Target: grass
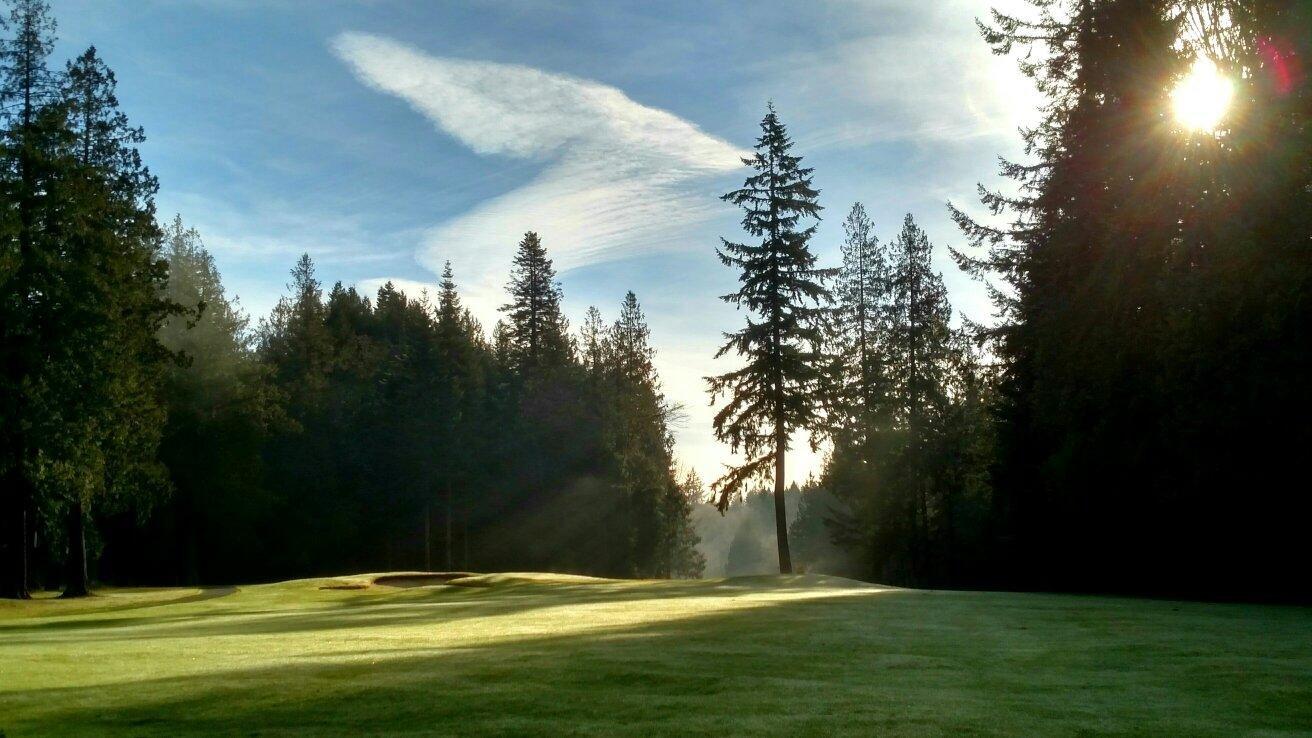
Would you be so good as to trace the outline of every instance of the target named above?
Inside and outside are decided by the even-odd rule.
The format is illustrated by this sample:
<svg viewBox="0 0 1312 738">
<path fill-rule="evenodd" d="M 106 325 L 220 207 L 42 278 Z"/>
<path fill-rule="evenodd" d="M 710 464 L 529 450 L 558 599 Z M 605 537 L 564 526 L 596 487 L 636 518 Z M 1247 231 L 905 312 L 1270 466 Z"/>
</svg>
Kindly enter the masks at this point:
<svg viewBox="0 0 1312 738">
<path fill-rule="evenodd" d="M 6 735 L 356 734 L 363 733 L 648 735 L 653 733 L 826 735 L 835 734 L 1211 734 L 1312 732 L 1312 610 L 1294 607 L 1207 604 L 1076 596 L 898 590 L 815 576 L 764 577 L 698 582 L 634 582 L 545 575 L 495 575 L 462 580 L 462 586 L 368 586 L 362 589 L 320 589 L 371 582 L 367 576 L 214 589 L 118 589 L 81 601 L 42 600 L 0 604 L 0 730 Z"/>
</svg>

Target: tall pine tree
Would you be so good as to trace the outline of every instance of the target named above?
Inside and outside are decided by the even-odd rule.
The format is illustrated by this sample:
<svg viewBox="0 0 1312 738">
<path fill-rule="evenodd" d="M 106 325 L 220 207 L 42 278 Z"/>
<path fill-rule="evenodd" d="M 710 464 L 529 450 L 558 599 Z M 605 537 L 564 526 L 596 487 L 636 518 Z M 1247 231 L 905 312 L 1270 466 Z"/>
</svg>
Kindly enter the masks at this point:
<svg viewBox="0 0 1312 738">
<path fill-rule="evenodd" d="M 145 137 L 118 108 L 115 77 L 91 48 L 67 66 L 64 95 L 75 168 L 65 183 L 68 210 L 76 219 L 69 229 L 71 249 L 62 263 L 63 285 L 77 296 L 48 318 L 63 325 L 63 340 L 76 348 L 64 354 L 65 368 L 49 390 L 62 406 L 58 436 L 72 457 L 47 453 L 48 466 L 61 481 L 66 512 L 67 568 L 64 597 L 88 594 L 85 529 L 92 506 L 126 505 L 147 506 L 167 488 L 164 471 L 155 458 L 166 415 L 160 397 L 166 362 L 170 357 L 157 338 L 166 317 L 180 308 L 164 294 L 168 271 L 159 253 L 160 233 L 153 216 L 156 181 L 143 164 L 136 147 Z M 80 431 L 81 439 L 68 438 Z"/>
<path fill-rule="evenodd" d="M 4 186 L 3 257 L 0 261 L 0 286 L 3 290 L 0 344 L 4 371 L 0 398 L 0 519 L 0 597 L 28 598 L 28 560 L 40 503 L 32 461 L 36 449 L 30 428 L 41 413 L 30 397 L 50 330 L 41 317 L 53 288 L 47 267 L 58 262 L 58 241 L 45 233 L 41 222 L 58 209 L 50 185 L 62 172 L 60 148 L 67 144 L 67 133 L 59 103 L 60 81 L 47 64 L 53 48 L 55 25 L 43 0 L 18 0 L 11 3 L 7 29 L 10 34 L 0 45 L 0 113 L 3 117 L 3 182 Z"/>
<path fill-rule="evenodd" d="M 745 328 L 728 335 L 716 358 L 735 353 L 745 361 L 744 367 L 708 379 L 713 401 L 723 396 L 728 400 L 713 419 L 716 437 L 747 458 L 715 482 L 720 510 L 726 509 L 731 496 L 752 480 L 772 477 L 780 573 L 792 573 L 785 505 L 786 455 L 792 433 L 797 430 L 818 431 L 822 421 L 820 390 L 825 382 L 822 321 L 830 295 L 824 284 L 835 270 L 816 268 L 816 258 L 808 246 L 817 225 L 803 226 L 803 220 L 819 220 L 818 191 L 812 187 L 812 170 L 801 166 L 801 157 L 790 154 L 793 144 L 771 103 L 762 121 L 755 155 L 742 161 L 755 171 L 740 188 L 721 198 L 744 209 L 742 229 L 760 242 L 751 244 L 723 241 L 716 253 L 723 264 L 739 271 L 740 289 L 722 299 L 752 314 Z"/>
</svg>

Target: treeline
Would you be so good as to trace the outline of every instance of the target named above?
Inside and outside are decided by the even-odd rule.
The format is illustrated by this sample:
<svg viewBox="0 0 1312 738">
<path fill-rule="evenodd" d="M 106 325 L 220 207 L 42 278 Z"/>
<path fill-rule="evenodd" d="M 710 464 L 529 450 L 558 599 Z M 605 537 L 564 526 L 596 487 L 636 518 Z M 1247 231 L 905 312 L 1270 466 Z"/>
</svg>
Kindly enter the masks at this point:
<svg viewBox="0 0 1312 738">
<path fill-rule="evenodd" d="M 1030 20 L 997 13 L 981 28 L 995 52 L 1023 54 L 1022 68 L 1047 98 L 1038 124 L 1022 132 L 1029 161 L 1001 166 L 1012 192 L 981 191 L 986 221 L 952 207 L 954 218 L 974 248 L 953 252 L 960 267 L 988 282 L 999 314 L 994 325 L 952 327 L 941 280 L 929 267 L 929 243 L 910 218 L 890 245 L 879 246 L 859 205 L 847 217 L 844 262 L 831 294 L 815 292 L 812 304 L 833 309 L 793 350 L 819 371 L 827 355 L 832 367 L 828 411 L 794 427 L 831 437 L 834 446 L 822 476 L 809 484 L 792 531 L 800 548 L 826 557 L 819 535 L 843 545 L 854 558 L 838 564 L 882 581 L 919 585 L 1115 591 L 1226 598 L 1308 599 L 1303 530 L 1311 510 L 1301 461 L 1312 438 L 1307 420 L 1312 409 L 1312 122 L 1308 77 L 1312 19 L 1306 3 L 1104 2 L 1035 2 Z M 1172 89 L 1200 57 L 1213 60 L 1235 87 L 1234 105 L 1219 130 L 1192 130 L 1170 118 Z M 781 252 L 809 233 L 777 217 L 759 248 Z M 781 217 L 797 210 L 785 183 L 761 201 Z M 826 393 L 793 392 L 817 407 Z"/>
<path fill-rule="evenodd" d="M 1312 437 L 1312 300 L 1312 5 L 1291 0 L 1246 3 L 1161 0 L 1106 0 L 1094 3 L 1041 3 L 1030 21 L 997 14 L 983 31 L 996 52 L 1024 54 L 1023 69 L 1047 97 L 1041 120 L 1024 133 L 1028 161 L 1002 165 L 1012 192 L 983 192 L 983 204 L 1006 224 L 978 221 L 959 209 L 952 212 L 975 248 L 958 256 L 963 267 L 996 283 L 1000 324 L 987 335 L 1000 364 L 996 418 L 999 430 L 993 471 L 1002 572 L 1019 587 L 1108 589 L 1211 596 L 1309 598 L 1304 526 L 1311 511 L 1303 462 Z M 1212 59 L 1234 87 L 1233 102 L 1218 131 L 1188 131 L 1170 118 L 1172 88 L 1198 58 Z"/>
<path fill-rule="evenodd" d="M 753 485 L 772 480 L 777 562 L 782 574 L 795 570 L 789 525 L 800 545 L 798 566 L 901 584 L 948 585 L 992 574 L 988 560 L 995 543 L 989 470 L 993 439 L 989 410 L 994 382 L 966 328 L 955 327 L 942 276 L 932 269 L 932 244 L 909 214 L 891 244 L 881 244 L 861 203 L 853 206 L 846 219 L 841 268 L 821 267 L 809 246 L 821 208 L 811 169 L 804 166 L 772 104 L 763 120 L 755 154 L 743 161 L 755 172 L 723 198 L 743 208 L 742 228 L 755 242 L 723 242 L 719 259 L 739 273 L 740 289 L 723 299 L 749 313 L 746 328 L 731 334 L 717 356 L 737 354 L 743 366 L 708 380 L 713 397 L 726 399 L 713 424 L 718 437 L 746 457 L 714 483 L 722 513 L 737 499 L 761 503 Z M 794 434 L 807 433 L 813 446 L 829 440 L 831 448 L 821 479 L 810 482 L 797 520 L 787 518 L 786 459 Z M 754 527 L 741 524 L 727 555 L 726 570 L 748 568 L 758 548 Z M 848 557 L 835 556 L 832 542 L 848 549 Z"/>
<path fill-rule="evenodd" d="M 1301 531 L 1311 511 L 1300 463 L 1312 435 L 1312 95 L 1309 91 L 1312 9 L 1292 0 L 1248 4 L 1169 0 L 1035 0 L 1030 20 L 996 13 L 981 29 L 997 54 L 1016 54 L 1046 100 L 1037 124 L 1023 132 L 1027 161 L 1002 163 L 1011 191 L 981 191 L 986 219 L 950 209 L 971 247 L 951 252 L 961 268 L 987 282 L 999 313 L 987 326 L 954 319 L 930 240 L 910 216 L 884 241 L 859 203 L 847 213 L 841 267 L 822 267 L 810 246 L 821 211 L 820 193 L 772 105 L 766 113 L 743 186 L 722 198 L 742 209 L 743 242 L 723 240 L 717 254 L 740 282 L 724 299 L 748 315 L 719 351 L 740 361 L 710 380 L 716 434 L 739 459 L 712 487 L 720 510 L 748 499 L 733 538 L 712 553 L 726 571 L 756 567 L 771 536 L 780 571 L 804 567 L 900 584 L 1121 591 L 1191 596 L 1308 599 Z M 113 77 L 91 49 L 57 73 L 46 67 L 54 25 L 39 0 L 17 0 L 0 51 L 3 331 L 1 595 L 25 595 L 28 573 L 84 593 L 90 552 L 102 552 L 100 576 L 122 582 L 231 581 L 390 568 L 552 569 L 611 575 L 694 576 L 703 570 L 691 510 L 702 483 L 676 474 L 668 425 L 678 411 L 662 396 L 642 311 L 631 292 L 610 324 L 593 309 L 576 332 L 566 324 L 551 260 L 533 232 L 518 245 L 501 322 L 488 335 L 463 307 L 449 268 L 435 296 L 407 296 L 388 284 L 371 297 L 339 284 L 324 291 L 307 256 L 294 267 L 287 297 L 255 327 L 228 298 L 198 235 L 180 223 L 156 226 L 153 181 L 134 148 L 142 136 L 116 108 Z M 1172 88 L 1200 56 L 1213 60 L 1236 87 L 1233 110 L 1219 131 L 1190 131 L 1170 118 Z M 796 492 L 785 490 L 789 446 L 801 435 L 830 449 L 823 472 Z"/>
<path fill-rule="evenodd" d="M 371 297 L 339 284 L 324 292 L 307 255 L 294 266 L 289 292 L 256 327 L 228 297 L 199 235 L 177 219 L 165 228 L 156 223 L 153 199 L 157 186 L 135 148 L 144 138 L 117 107 L 114 76 L 91 49 L 59 71 L 48 67 L 56 27 L 44 1 L 14 0 L 0 53 L 3 213 L 0 225 L 4 385 L 0 421 L 2 596 L 25 597 L 31 588 L 62 585 L 67 596 L 86 594 L 90 576 L 118 583 L 185 583 L 259 580 L 346 571 L 413 568 L 544 569 L 619 576 L 697 576 L 703 566 L 689 516 L 701 482 L 677 476 L 668 424 L 678 411 L 662 394 L 643 312 L 630 292 L 609 325 L 593 308 L 576 336 L 568 327 L 551 261 L 536 234 L 525 234 L 510 272 L 504 316 L 489 336 L 462 306 L 449 267 L 436 295 L 407 296 L 388 284 Z"/>
<path fill-rule="evenodd" d="M 169 373 L 166 385 L 169 415 L 160 450 L 175 490 L 143 524 L 125 514 L 106 526 L 101 576 L 114 581 L 244 581 L 343 571 L 414 569 L 545 569 L 617 576 L 697 576 L 701 567 L 690 522 L 691 504 L 700 491 L 676 476 L 668 425 L 673 409 L 661 394 L 644 316 L 633 292 L 624 297 L 617 320 L 607 325 L 593 308 L 576 337 L 568 331 L 551 262 L 536 233 L 526 234 L 516 254 L 504 314 L 490 338 L 461 303 L 449 265 L 436 295 L 407 296 L 388 282 L 371 298 L 339 283 L 324 290 L 307 255 L 295 264 L 288 293 L 252 332 L 226 294 L 200 237 L 178 220 L 165 233 L 171 298 L 184 305 L 205 304 L 200 320 L 173 319 L 160 338 L 191 361 Z"/>
<path fill-rule="evenodd" d="M 727 400 L 716 420 L 717 435 L 748 458 L 715 483 L 722 508 L 748 485 L 773 479 L 779 570 L 793 568 L 783 486 L 784 460 L 794 433 L 804 432 L 833 444 L 822 475 L 808 484 L 792 529 L 800 563 L 898 584 L 1092 590 L 1214 597 L 1305 599 L 1312 597 L 1303 570 L 1303 527 L 1312 511 L 1301 461 L 1310 441 L 1312 403 L 1312 97 L 1309 88 L 1312 16 L 1306 2 L 1252 3 L 1035 0 L 1029 20 L 997 13 L 981 29 L 997 54 L 1022 54 L 1021 67 L 1046 97 L 1038 124 L 1022 132 L 1029 161 L 1001 166 L 1012 192 L 981 191 L 986 220 L 954 207 L 950 211 L 973 248 L 951 251 L 960 267 L 987 282 L 999 313 L 990 326 L 953 320 L 941 277 L 932 270 L 930 241 L 909 216 L 892 242 L 880 244 L 860 204 L 848 214 L 841 270 L 820 268 L 808 244 L 820 212 L 818 192 L 772 107 L 765 118 L 745 185 L 724 198 L 741 206 L 750 245 L 724 241 L 720 260 L 739 273 L 740 290 L 724 299 L 750 312 L 746 328 L 729 336 L 721 354 L 738 354 L 744 366 L 710 380 L 712 393 Z M 1173 89 L 1200 58 L 1213 60 L 1235 87 L 1234 105 L 1219 130 L 1194 130 L 1171 118 Z M 830 544 L 842 545 L 850 558 L 835 561 Z"/>
<path fill-rule="evenodd" d="M 997 562 L 990 559 L 997 532 L 992 525 L 994 497 L 989 475 L 993 441 L 989 411 L 992 394 L 992 371 L 971 339 L 969 326 L 955 327 L 942 276 L 931 267 L 933 245 L 909 214 L 890 243 L 880 242 L 862 205 L 855 204 L 844 221 L 843 265 L 835 281 L 833 308 L 827 338 L 833 351 L 828 420 L 832 449 L 817 485 L 840 503 L 827 506 L 808 504 L 797 527 L 817 533 L 810 517 L 828 515 L 830 537 L 853 552 L 859 570 L 883 582 L 937 586 L 956 585 L 993 576 Z"/>
</svg>

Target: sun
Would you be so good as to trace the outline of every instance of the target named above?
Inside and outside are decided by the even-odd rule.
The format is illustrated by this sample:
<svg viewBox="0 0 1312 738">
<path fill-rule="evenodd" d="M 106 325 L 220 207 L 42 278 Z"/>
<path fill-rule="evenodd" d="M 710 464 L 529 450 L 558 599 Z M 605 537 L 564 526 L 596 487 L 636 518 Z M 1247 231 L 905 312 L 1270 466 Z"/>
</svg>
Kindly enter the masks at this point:
<svg viewBox="0 0 1312 738">
<path fill-rule="evenodd" d="M 1234 93 L 1232 81 L 1222 74 L 1210 59 L 1199 57 L 1195 61 L 1188 74 L 1177 83 L 1171 94 L 1174 116 L 1179 123 L 1190 130 L 1208 132 L 1216 131 L 1230 106 Z"/>
</svg>

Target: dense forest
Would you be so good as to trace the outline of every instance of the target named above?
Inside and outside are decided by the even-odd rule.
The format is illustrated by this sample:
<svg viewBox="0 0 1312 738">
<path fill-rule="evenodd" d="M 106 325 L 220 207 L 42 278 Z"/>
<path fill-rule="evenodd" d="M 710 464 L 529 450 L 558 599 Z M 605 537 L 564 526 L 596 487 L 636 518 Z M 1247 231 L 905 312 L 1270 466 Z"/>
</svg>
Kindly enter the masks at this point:
<svg viewBox="0 0 1312 738">
<path fill-rule="evenodd" d="M 20 598 L 36 586 L 85 595 L 91 579 L 120 583 L 211 583 L 388 569 L 538 569 L 614 576 L 687 577 L 761 569 L 821 571 L 901 585 L 1114 591 L 1220 598 L 1308 599 L 1299 541 L 1310 509 L 1300 464 L 1312 402 L 1312 116 L 1306 59 L 1312 50 L 1312 8 L 1295 0 L 1032 0 L 1028 16 L 992 15 L 979 28 L 996 55 L 1013 55 L 1044 98 L 1037 124 L 1022 131 L 1024 160 L 1001 162 L 1002 190 L 980 188 L 981 205 L 949 204 L 964 243 L 950 250 L 959 268 L 987 283 L 997 314 L 979 323 L 954 314 L 930 238 L 911 215 L 882 234 L 860 202 L 843 210 L 841 263 L 823 265 L 813 249 L 823 197 L 774 106 L 768 106 L 744 184 L 722 198 L 742 210 L 743 239 L 722 239 L 716 254 L 740 281 L 725 299 L 747 319 L 716 354 L 738 364 L 707 379 L 716 436 L 738 462 L 707 489 L 675 460 L 671 426 L 680 410 L 663 396 L 645 317 L 632 291 L 609 322 L 595 308 L 571 328 L 546 244 L 526 232 L 508 269 L 502 319 L 488 331 L 466 311 L 449 265 L 435 294 L 407 295 L 389 283 L 373 295 L 319 281 L 308 255 L 292 266 L 286 296 L 255 323 L 228 296 L 202 237 L 179 217 L 161 224 L 152 202 L 158 186 L 135 148 L 145 137 L 117 107 L 114 76 L 93 48 L 59 68 L 51 65 L 55 23 L 41 0 L 13 0 L 0 55 L 0 329 L 3 347 L 0 411 L 0 595 Z M 1233 114 L 1217 129 L 1189 130 L 1170 117 L 1172 89 L 1198 59 L 1208 59 L 1235 81 Z M 827 453 L 822 472 L 787 489 L 789 445 L 802 436 Z M 711 499 L 734 533 L 698 544 Z"/>
</svg>

